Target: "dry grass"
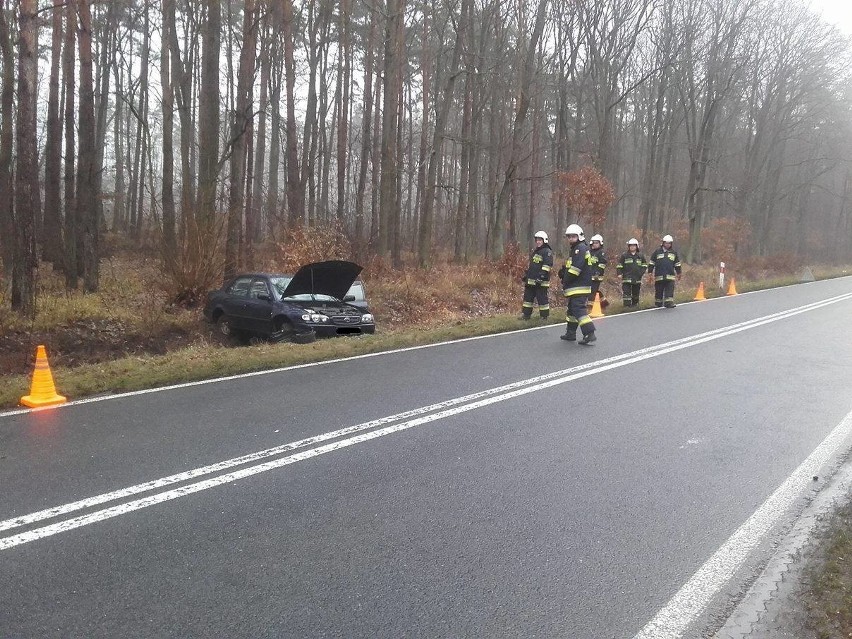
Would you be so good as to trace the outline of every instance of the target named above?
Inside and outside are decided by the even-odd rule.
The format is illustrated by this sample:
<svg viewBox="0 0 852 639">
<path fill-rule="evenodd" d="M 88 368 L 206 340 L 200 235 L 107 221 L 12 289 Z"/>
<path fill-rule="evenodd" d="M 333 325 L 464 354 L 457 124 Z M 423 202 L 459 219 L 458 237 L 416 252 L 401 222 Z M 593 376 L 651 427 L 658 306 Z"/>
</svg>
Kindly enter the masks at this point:
<svg viewBox="0 0 852 639">
<path fill-rule="evenodd" d="M 802 591 L 802 597 L 807 615 L 807 624 L 819 639 L 838 639 L 852 636 L 852 503 L 847 503 L 830 518 L 823 533 L 817 537 L 817 546 L 805 572 Z"/>
<path fill-rule="evenodd" d="M 34 321 L 7 312 L 0 317 L 0 406 L 13 406 L 26 391 L 36 344 L 46 343 L 59 390 L 73 399 L 93 394 L 143 388 L 245 372 L 521 328 L 527 325 L 516 319 L 520 311 L 522 290 L 518 280 L 526 265 L 526 254 L 514 246 L 501 261 L 461 265 L 442 260 L 426 271 L 414 268 L 392 269 L 381 259 L 368 260 L 363 275 L 371 305 L 378 322 L 378 334 L 361 338 L 326 340 L 305 347 L 287 344 L 230 349 L 214 345 L 199 308 L 187 309 L 172 305 L 173 293 L 155 258 L 116 256 L 103 260 L 101 289 L 97 294 L 65 293 L 63 279 L 46 266 L 40 271 L 38 307 Z M 271 247 L 255 265 L 258 270 L 286 271 L 301 253 L 291 251 L 289 241 L 316 250 L 330 251 L 329 258 L 348 258 L 349 246 L 339 237 L 315 237 L 303 234 Z M 676 294 L 679 301 L 692 300 L 699 282 L 704 281 L 708 298 L 725 294 L 714 285 L 718 278 L 711 267 L 687 267 Z M 740 292 L 798 281 L 795 277 L 783 273 L 771 281 L 762 272 L 758 281 L 737 280 Z M 612 303 L 606 314 L 621 313 L 621 291 L 612 267 L 602 289 Z M 550 289 L 552 323 L 564 322 L 563 301 L 554 281 Z M 818 278 L 846 274 L 841 268 L 813 268 Z M 653 286 L 643 286 L 641 307 L 653 306 Z"/>
</svg>

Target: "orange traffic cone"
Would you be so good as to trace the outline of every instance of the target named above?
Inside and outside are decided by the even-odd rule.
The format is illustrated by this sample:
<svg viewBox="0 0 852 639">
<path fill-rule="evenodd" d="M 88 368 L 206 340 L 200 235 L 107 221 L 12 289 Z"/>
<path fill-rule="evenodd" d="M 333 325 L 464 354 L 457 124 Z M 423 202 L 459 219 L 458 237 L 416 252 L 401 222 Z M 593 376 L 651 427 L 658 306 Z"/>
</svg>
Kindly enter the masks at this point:
<svg viewBox="0 0 852 639">
<path fill-rule="evenodd" d="M 731 278 L 727 293 L 728 296 L 734 295 L 738 295 L 736 288 L 735 282 L 735 278 Z"/>
<path fill-rule="evenodd" d="M 45 348 L 42 344 L 37 347 L 37 354 L 35 366 L 32 378 L 31 389 L 30 394 L 21 398 L 20 403 L 26 406 L 35 408 L 56 405 L 66 403 L 66 397 L 57 394 L 52 375 L 48 362 Z"/>
<path fill-rule="evenodd" d="M 592 318 L 599 318 L 604 316 L 601 306 L 600 297 L 600 293 L 598 292 L 595 297 L 595 299 L 591 311 L 589 315 Z"/>
<path fill-rule="evenodd" d="M 706 300 L 703 280 L 699 285 L 698 289 L 694 298 L 694 301 L 702 301 Z"/>
</svg>

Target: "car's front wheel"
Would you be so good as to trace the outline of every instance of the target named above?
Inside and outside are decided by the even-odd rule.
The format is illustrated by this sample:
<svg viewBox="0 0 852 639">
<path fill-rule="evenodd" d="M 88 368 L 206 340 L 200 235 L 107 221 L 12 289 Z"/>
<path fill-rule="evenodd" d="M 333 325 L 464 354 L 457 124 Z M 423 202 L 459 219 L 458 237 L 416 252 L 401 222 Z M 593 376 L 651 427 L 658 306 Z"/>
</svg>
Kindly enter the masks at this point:
<svg viewBox="0 0 852 639">
<path fill-rule="evenodd" d="M 288 341 L 293 343 L 302 344 L 310 343 L 316 340 L 316 334 L 313 329 L 305 330 L 298 330 L 287 319 L 280 318 L 275 321 L 274 331 L 271 337 L 273 341 L 277 342 Z"/>
</svg>

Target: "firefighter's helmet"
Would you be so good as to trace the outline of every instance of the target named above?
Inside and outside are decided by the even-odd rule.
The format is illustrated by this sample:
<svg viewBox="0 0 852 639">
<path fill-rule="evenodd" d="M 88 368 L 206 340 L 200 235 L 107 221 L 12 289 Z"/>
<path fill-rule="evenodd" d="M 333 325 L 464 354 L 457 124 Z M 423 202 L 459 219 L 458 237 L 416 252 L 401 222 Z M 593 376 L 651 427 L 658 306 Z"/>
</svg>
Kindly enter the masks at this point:
<svg viewBox="0 0 852 639">
<path fill-rule="evenodd" d="M 604 242 L 603 238 L 600 234 L 596 234 L 591 237 L 590 242 L 595 242 L 595 241 L 599 242 L 602 246 Z"/>
<path fill-rule="evenodd" d="M 548 236 L 546 232 L 540 230 L 535 233 L 534 238 L 537 239 L 542 239 L 544 243 L 548 243 Z"/>
<path fill-rule="evenodd" d="M 639 244 L 639 241 L 635 238 L 631 238 L 626 243 L 628 247 L 631 245 L 636 245 L 638 248 Z"/>
<path fill-rule="evenodd" d="M 667 234 L 662 238 L 662 242 L 664 243 L 668 242 L 669 243 L 673 243 L 673 238 L 671 235 Z"/>
<path fill-rule="evenodd" d="M 583 239 L 584 235 L 583 229 L 577 224 L 570 224 L 565 231 L 565 236 L 572 235 L 577 235 L 579 239 Z"/>
</svg>

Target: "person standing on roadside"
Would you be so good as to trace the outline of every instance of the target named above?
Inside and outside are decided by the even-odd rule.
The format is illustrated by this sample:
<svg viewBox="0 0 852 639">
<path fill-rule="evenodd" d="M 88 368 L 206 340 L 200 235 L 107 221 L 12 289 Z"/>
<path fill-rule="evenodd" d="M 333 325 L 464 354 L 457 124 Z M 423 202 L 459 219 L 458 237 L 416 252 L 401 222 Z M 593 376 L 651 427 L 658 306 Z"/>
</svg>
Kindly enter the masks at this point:
<svg viewBox="0 0 852 639">
<path fill-rule="evenodd" d="M 566 333 L 559 338 L 568 341 L 576 341 L 576 331 L 579 326 L 583 337 L 579 343 L 587 346 L 596 340 L 594 323 L 588 314 L 586 303 L 591 290 L 591 281 L 592 269 L 590 259 L 590 253 L 588 247 L 582 239 L 583 231 L 579 225 L 571 224 L 566 228 L 565 235 L 570 247 L 569 257 L 561 268 L 559 274 L 567 302 L 566 315 Z"/>
<path fill-rule="evenodd" d="M 632 238 L 627 241 L 627 251 L 622 254 L 616 267 L 618 277 L 622 283 L 623 307 L 638 306 L 639 302 L 642 279 L 648 266 L 645 257 L 639 251 L 639 243 L 636 238 Z"/>
<path fill-rule="evenodd" d="M 539 308 L 540 319 L 548 319 L 550 309 L 548 296 L 550 275 L 553 264 L 553 252 L 548 242 L 548 234 L 543 231 L 539 231 L 534 234 L 535 248 L 531 254 L 528 269 L 522 278 L 524 289 L 521 319 L 530 321 L 534 306 L 533 302 L 537 301 Z"/>
<path fill-rule="evenodd" d="M 681 262 L 677 252 L 673 248 L 673 237 L 667 234 L 662 239 L 661 246 L 651 256 L 648 266 L 648 273 L 653 276 L 655 288 L 655 307 L 673 308 L 676 306 L 674 302 L 675 281 L 679 281 L 681 277 Z"/>
<path fill-rule="evenodd" d="M 604 273 L 607 263 L 607 259 L 603 249 L 604 238 L 599 234 L 595 234 L 590 239 L 589 249 L 590 253 L 590 262 L 592 267 L 591 286 L 591 292 L 588 302 L 591 305 L 600 291 L 600 287 L 604 277 Z M 610 304 L 601 292 L 600 305 L 603 310 Z"/>
</svg>

